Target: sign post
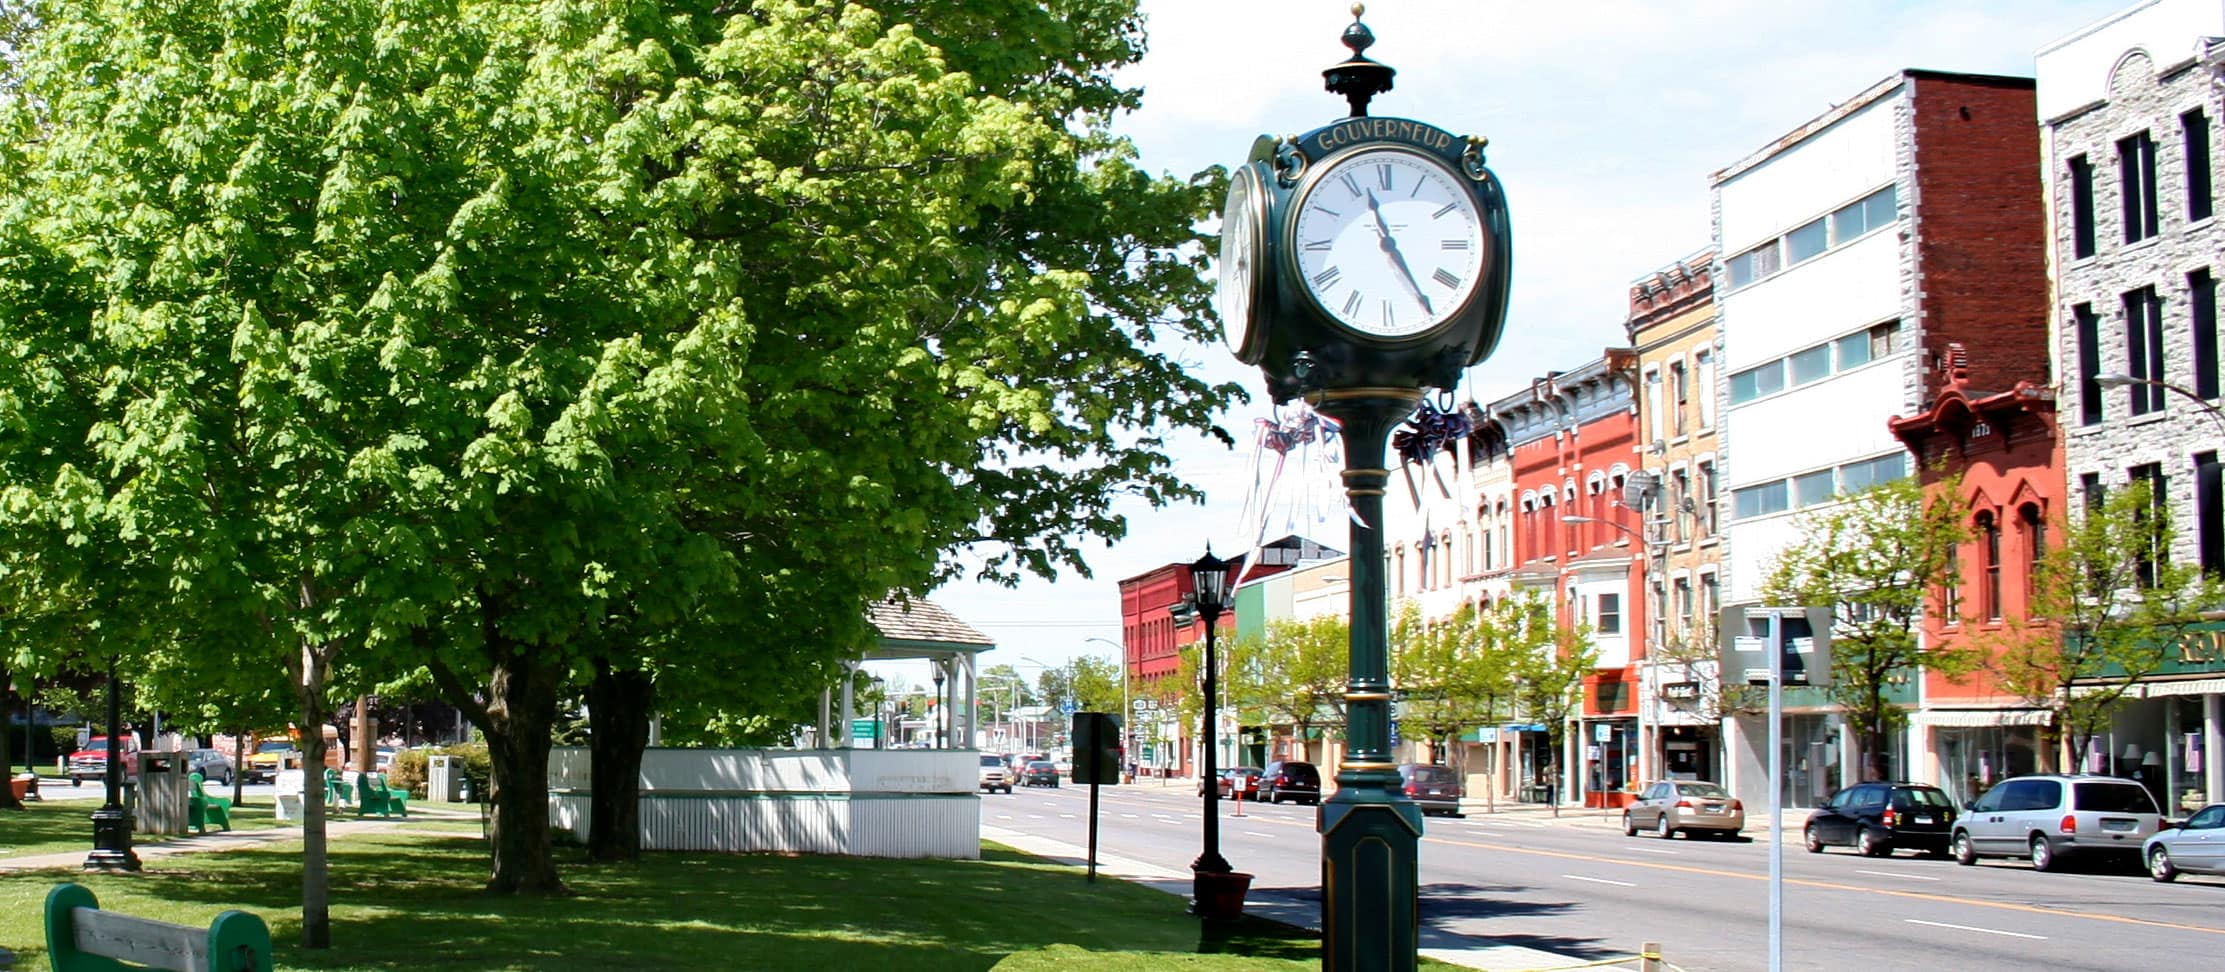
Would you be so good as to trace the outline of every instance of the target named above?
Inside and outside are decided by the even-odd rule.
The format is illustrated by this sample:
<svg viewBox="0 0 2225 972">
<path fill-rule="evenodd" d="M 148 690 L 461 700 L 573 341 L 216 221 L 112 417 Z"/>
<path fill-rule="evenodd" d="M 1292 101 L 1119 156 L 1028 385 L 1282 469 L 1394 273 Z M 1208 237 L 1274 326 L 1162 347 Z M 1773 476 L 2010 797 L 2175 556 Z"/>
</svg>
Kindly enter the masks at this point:
<svg viewBox="0 0 2225 972">
<path fill-rule="evenodd" d="M 1721 672 L 1742 671 L 1749 684 L 1767 684 L 1767 763 L 1769 834 L 1768 968 L 1773 972 L 1782 968 L 1783 856 L 1783 774 L 1782 733 L 1783 689 L 1787 681 L 1816 688 L 1829 684 L 1828 647 L 1832 613 L 1827 607 L 1724 607 L 1717 629 L 1725 640 Z"/>
</svg>

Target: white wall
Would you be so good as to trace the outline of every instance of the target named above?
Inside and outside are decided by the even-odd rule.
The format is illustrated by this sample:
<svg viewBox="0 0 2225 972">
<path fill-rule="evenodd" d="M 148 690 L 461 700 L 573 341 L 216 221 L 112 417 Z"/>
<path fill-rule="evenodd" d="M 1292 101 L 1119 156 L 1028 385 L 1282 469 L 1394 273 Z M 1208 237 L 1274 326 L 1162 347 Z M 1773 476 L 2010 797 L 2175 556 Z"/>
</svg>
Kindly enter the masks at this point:
<svg viewBox="0 0 2225 972">
<path fill-rule="evenodd" d="M 1823 131 L 1720 185 L 1721 253 L 1724 260 L 1896 179 L 1897 168 L 1893 116 L 1901 98 L 1888 94 Z"/>
<path fill-rule="evenodd" d="M 2225 3 L 2220 0 L 2149 0 L 2131 5 L 2040 49 L 2035 56 L 2037 116 L 2043 122 L 2105 98 L 2109 73 L 2128 49 L 2143 48 L 2159 68 L 2192 58 L 2198 37 L 2225 35 Z"/>
<path fill-rule="evenodd" d="M 1901 243 L 1897 231 L 1888 229 L 1871 233 L 1764 280 L 1721 297 L 1725 364 L 1720 370 L 1727 376 L 1748 367 L 1897 316 L 1902 310 L 1899 282 Z M 1881 181 L 1867 187 L 1871 192 L 1885 184 Z"/>
<path fill-rule="evenodd" d="M 1889 418 L 1914 412 L 1913 403 L 1905 401 L 1907 372 L 1915 352 L 1903 351 L 1854 370 L 1738 407 L 1731 412 L 1736 436 L 1733 466 L 1725 483 L 1732 489 L 1844 462 L 1906 449 L 1887 428 Z M 1736 508 L 1726 501 L 1726 516 Z"/>
</svg>

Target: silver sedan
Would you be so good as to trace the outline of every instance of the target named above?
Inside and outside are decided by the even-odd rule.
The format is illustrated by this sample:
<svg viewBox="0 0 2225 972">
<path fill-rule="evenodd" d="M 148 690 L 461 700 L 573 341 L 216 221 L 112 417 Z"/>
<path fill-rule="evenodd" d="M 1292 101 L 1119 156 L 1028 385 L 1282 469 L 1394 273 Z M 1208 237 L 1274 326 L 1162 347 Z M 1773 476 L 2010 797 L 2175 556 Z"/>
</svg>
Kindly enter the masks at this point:
<svg viewBox="0 0 2225 972">
<path fill-rule="evenodd" d="M 2167 827 L 2145 839 L 2142 849 L 2142 857 L 2152 878 L 2159 882 L 2170 882 L 2182 873 L 2225 874 L 2225 804 L 2210 804 L 2176 827 Z"/>
<path fill-rule="evenodd" d="M 1743 828 L 1745 820 L 1742 804 L 1716 783 L 1690 780 L 1652 782 L 1642 790 L 1639 799 L 1623 812 L 1622 825 L 1625 835 L 1634 836 L 1643 828 L 1665 839 L 1681 831 L 1688 836 L 1704 834 L 1735 838 Z"/>
</svg>

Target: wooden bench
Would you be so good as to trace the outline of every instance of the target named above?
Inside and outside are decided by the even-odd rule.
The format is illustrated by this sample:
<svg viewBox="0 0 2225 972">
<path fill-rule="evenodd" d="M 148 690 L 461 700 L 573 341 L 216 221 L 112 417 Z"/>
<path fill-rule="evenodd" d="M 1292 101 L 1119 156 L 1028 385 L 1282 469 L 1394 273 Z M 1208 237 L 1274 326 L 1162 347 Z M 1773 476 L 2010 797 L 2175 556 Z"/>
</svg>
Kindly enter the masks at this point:
<svg viewBox="0 0 2225 972">
<path fill-rule="evenodd" d="M 128 966 L 184 972 L 271 972 L 273 965 L 271 940 L 267 926 L 259 916 L 236 910 L 223 911 L 206 930 L 100 910 L 91 890 L 67 882 L 49 891 L 45 913 L 47 947 L 53 972 L 113 972 L 121 961 Z"/>
<path fill-rule="evenodd" d="M 390 787 L 383 773 L 358 773 L 357 778 L 357 812 L 359 817 L 374 812 L 384 816 L 407 816 L 406 806 L 408 791 Z"/>
</svg>

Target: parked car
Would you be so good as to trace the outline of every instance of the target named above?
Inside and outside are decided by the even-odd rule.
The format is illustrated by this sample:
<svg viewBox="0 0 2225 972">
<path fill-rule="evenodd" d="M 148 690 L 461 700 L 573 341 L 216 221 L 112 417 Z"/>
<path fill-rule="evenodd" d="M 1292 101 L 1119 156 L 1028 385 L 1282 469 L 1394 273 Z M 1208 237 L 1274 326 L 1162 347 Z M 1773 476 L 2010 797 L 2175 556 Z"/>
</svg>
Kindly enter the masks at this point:
<svg viewBox="0 0 2225 972">
<path fill-rule="evenodd" d="M 1940 788 L 1923 784 L 1871 782 L 1844 788 L 1809 816 L 1802 832 L 1807 851 L 1820 854 L 1827 846 L 1851 846 L 1864 856 L 1888 856 L 1901 847 L 1918 849 L 1935 856 L 1947 855 L 1956 814 L 1952 799 Z"/>
<path fill-rule="evenodd" d="M 1680 832 L 1691 838 L 1704 834 L 1728 838 L 1735 837 L 1742 831 L 1745 820 L 1742 804 L 1717 783 L 1693 780 L 1670 780 L 1650 783 L 1642 789 L 1638 799 L 1622 813 L 1622 827 L 1626 836 L 1634 836 L 1642 829 L 1648 829 L 1661 838 L 1668 839 Z"/>
<path fill-rule="evenodd" d="M 301 755 L 290 740 L 276 739 L 261 741 L 247 757 L 247 765 L 241 770 L 248 782 L 273 782 L 279 771 L 299 764 Z"/>
<path fill-rule="evenodd" d="M 1273 804 L 1279 804 L 1286 799 L 1311 805 L 1319 805 L 1321 790 L 1321 781 L 1317 770 L 1312 764 L 1300 761 L 1272 761 L 1262 770 L 1259 788 L 1259 798 Z"/>
<path fill-rule="evenodd" d="M 84 747 L 67 756 L 65 766 L 73 787 L 80 786 L 87 781 L 99 782 L 105 779 L 109 754 L 109 739 L 103 736 L 89 737 Z M 127 783 L 136 779 L 136 757 L 141 747 L 136 734 L 126 733 L 120 753 L 121 771 Z"/>
<path fill-rule="evenodd" d="M 2159 882 L 2170 882 L 2182 873 L 2225 874 L 2225 804 L 2209 804 L 2175 827 L 2167 827 L 2148 837 L 2143 845 L 2143 859 L 2152 878 Z"/>
<path fill-rule="evenodd" d="M 2006 779 L 1970 803 L 1953 831 L 1951 852 L 1959 864 L 1970 865 L 1985 857 L 2027 857 L 2036 871 L 2052 870 L 2069 857 L 2120 856 L 2129 858 L 2142 852 L 2146 839 L 2160 830 L 2161 816 L 2149 792 L 2138 783 L 2113 777 L 2081 775 L 2035 775 Z"/>
<path fill-rule="evenodd" d="M 1060 774 L 1056 764 L 1046 760 L 1034 760 L 1026 764 L 1022 770 L 1021 783 L 1027 786 L 1049 786 L 1055 788 L 1060 787 Z"/>
<path fill-rule="evenodd" d="M 1437 765 L 1409 763 L 1398 766 L 1404 794 L 1420 806 L 1424 814 L 1440 813 L 1458 816 L 1460 800 L 1464 794 L 1461 781 L 1449 768 Z"/>
<path fill-rule="evenodd" d="M 1258 767 L 1232 767 L 1219 770 L 1217 785 L 1218 794 L 1221 799 L 1234 799 L 1240 788 L 1243 799 L 1257 800 L 1259 793 L 1259 786 L 1262 769 Z M 1198 784 L 1197 792 L 1200 797 L 1205 796 L 1205 782 L 1201 780 Z"/>
<path fill-rule="evenodd" d="M 200 773 L 206 782 L 229 785 L 233 780 L 236 771 L 232 760 L 218 749 L 194 749 L 189 751 L 187 759 L 188 773 Z"/>
<path fill-rule="evenodd" d="M 978 781 L 978 789 L 982 791 L 1000 791 L 1007 794 L 1011 793 L 1013 788 L 1012 779 L 1002 758 L 991 753 L 980 756 L 980 765 Z"/>
</svg>

